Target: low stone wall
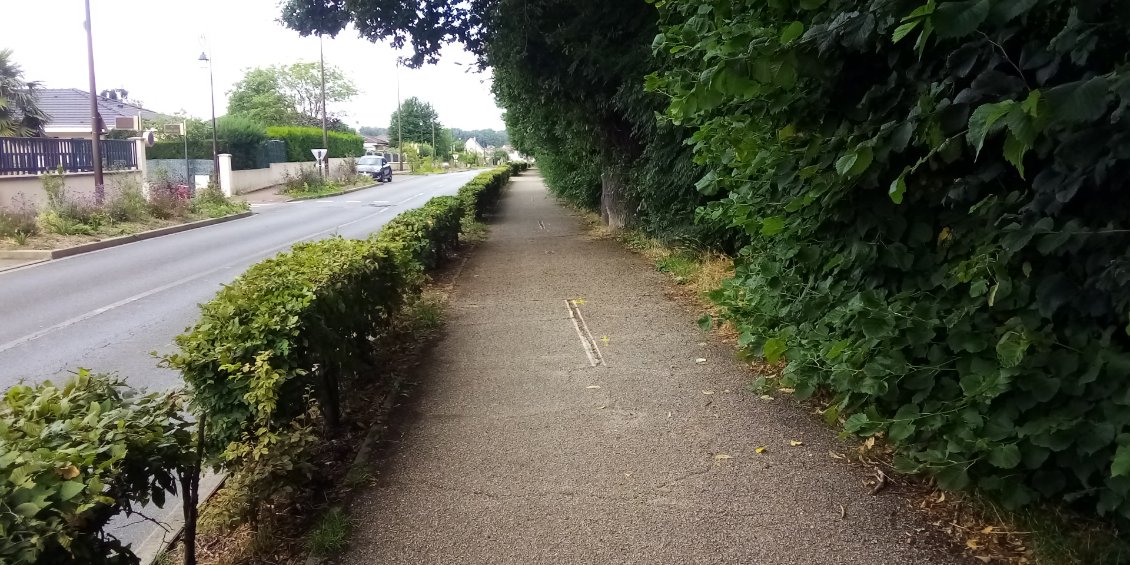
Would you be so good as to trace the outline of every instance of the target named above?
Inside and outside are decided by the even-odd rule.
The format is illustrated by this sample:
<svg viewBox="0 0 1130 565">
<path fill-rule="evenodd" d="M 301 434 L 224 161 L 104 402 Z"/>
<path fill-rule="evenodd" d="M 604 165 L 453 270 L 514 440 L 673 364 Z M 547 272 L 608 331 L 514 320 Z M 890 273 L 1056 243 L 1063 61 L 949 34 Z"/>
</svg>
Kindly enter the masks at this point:
<svg viewBox="0 0 1130 565">
<path fill-rule="evenodd" d="M 47 203 L 47 196 L 39 176 L 33 175 L 2 175 L 0 179 L 0 208 L 15 209 L 29 206 L 41 210 Z M 73 198 L 94 200 L 94 177 L 93 173 L 66 173 L 65 178 L 66 193 Z M 111 194 L 119 187 L 128 183 L 134 183 L 140 188 L 142 180 L 142 172 L 137 170 L 128 171 L 106 171 L 103 175 L 107 193 Z"/>
<path fill-rule="evenodd" d="M 283 183 L 287 176 L 297 176 L 302 169 L 313 169 L 317 166 L 314 162 L 272 163 L 269 168 L 232 171 L 232 195 L 238 195 L 279 185 Z M 346 163 L 346 158 L 330 158 L 330 175 L 335 176 L 340 176 L 345 173 Z"/>
</svg>

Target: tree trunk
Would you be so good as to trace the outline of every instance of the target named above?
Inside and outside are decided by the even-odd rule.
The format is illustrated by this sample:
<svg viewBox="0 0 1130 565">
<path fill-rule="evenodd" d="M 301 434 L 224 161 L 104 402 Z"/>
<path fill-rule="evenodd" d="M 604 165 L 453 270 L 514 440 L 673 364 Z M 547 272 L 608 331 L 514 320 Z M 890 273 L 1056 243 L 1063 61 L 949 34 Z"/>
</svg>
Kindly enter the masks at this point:
<svg viewBox="0 0 1130 565">
<path fill-rule="evenodd" d="M 631 208 L 623 173 L 616 168 L 606 167 L 601 176 L 602 189 L 600 206 L 603 223 L 613 230 L 618 230 L 628 226 L 631 219 Z"/>
</svg>

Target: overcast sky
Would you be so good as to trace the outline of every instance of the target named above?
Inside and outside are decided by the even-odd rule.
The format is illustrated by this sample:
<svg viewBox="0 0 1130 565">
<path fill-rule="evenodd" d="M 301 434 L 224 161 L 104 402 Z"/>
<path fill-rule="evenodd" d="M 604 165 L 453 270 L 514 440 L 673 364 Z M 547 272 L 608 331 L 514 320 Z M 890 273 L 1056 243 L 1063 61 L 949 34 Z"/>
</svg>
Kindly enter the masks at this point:
<svg viewBox="0 0 1130 565">
<path fill-rule="evenodd" d="M 91 0 L 98 90 L 123 87 L 149 110 L 167 113 L 183 110 L 201 119 L 210 115 L 208 72 L 197 61 L 202 49 L 201 34 L 207 37 L 214 63 L 217 115 L 225 113 L 227 93 L 249 67 L 318 60 L 318 38 L 303 38 L 277 23 L 277 0 Z M 29 80 L 41 80 L 46 87 L 88 89 L 83 0 L 1 0 L 5 22 L 0 37 L 0 48 L 11 48 Z M 467 129 L 505 128 L 490 89 L 490 74 L 468 72 L 474 58 L 457 46 L 451 46 L 440 64 L 417 70 L 399 69 L 401 98 L 416 96 L 435 105 L 445 126 Z M 335 39 L 325 39 L 326 62 L 341 67 L 354 81 L 362 93 L 343 109 L 350 125 L 386 127 L 397 103 L 396 53 L 389 45 L 369 43 L 348 29 Z"/>
</svg>

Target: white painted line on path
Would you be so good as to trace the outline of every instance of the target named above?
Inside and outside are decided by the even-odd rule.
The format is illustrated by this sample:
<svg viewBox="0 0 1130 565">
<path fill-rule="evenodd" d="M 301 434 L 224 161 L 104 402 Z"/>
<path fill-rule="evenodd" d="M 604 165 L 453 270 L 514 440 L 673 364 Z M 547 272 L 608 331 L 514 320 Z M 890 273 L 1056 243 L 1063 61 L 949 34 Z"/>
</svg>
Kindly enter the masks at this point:
<svg viewBox="0 0 1130 565">
<path fill-rule="evenodd" d="M 589 360 L 591 366 L 605 365 L 605 362 L 599 349 L 581 314 L 579 306 L 575 300 L 566 300 L 567 307 L 569 310 L 569 314 L 582 345 Z"/>
</svg>

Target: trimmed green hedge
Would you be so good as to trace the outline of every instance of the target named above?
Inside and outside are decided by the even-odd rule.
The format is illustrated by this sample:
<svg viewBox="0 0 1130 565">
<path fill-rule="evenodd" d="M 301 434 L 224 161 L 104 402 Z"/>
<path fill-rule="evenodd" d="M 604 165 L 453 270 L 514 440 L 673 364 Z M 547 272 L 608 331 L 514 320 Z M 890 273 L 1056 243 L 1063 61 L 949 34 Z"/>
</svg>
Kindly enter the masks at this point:
<svg viewBox="0 0 1130 565">
<path fill-rule="evenodd" d="M 375 237 L 377 241 L 386 242 L 403 250 L 415 261 L 427 269 L 435 268 L 447 252 L 457 246 L 465 209 L 461 200 L 453 196 L 441 196 L 429 200 L 423 207 L 401 213 L 382 228 Z"/>
<path fill-rule="evenodd" d="M 510 166 L 504 165 L 491 170 L 481 173 L 475 177 L 458 191 L 458 198 L 462 201 L 468 216 L 474 219 L 483 219 L 486 212 L 493 208 L 497 203 L 501 195 L 501 189 L 508 181 L 512 173 Z"/>
<path fill-rule="evenodd" d="M 146 159 L 152 160 L 157 159 L 184 159 L 185 155 L 185 144 L 181 141 L 158 141 L 152 146 L 146 148 Z M 211 140 L 207 141 L 189 141 L 188 146 L 189 159 L 212 159 L 213 157 Z"/>
<path fill-rule="evenodd" d="M 311 150 L 322 147 L 322 132 L 321 128 L 307 127 L 276 126 L 267 128 L 268 137 L 285 141 L 287 145 L 287 158 L 289 162 L 305 162 L 314 160 Z M 328 133 L 328 156 L 332 158 L 351 157 L 358 157 L 364 155 L 363 139 L 360 135 L 332 131 Z"/>
</svg>

